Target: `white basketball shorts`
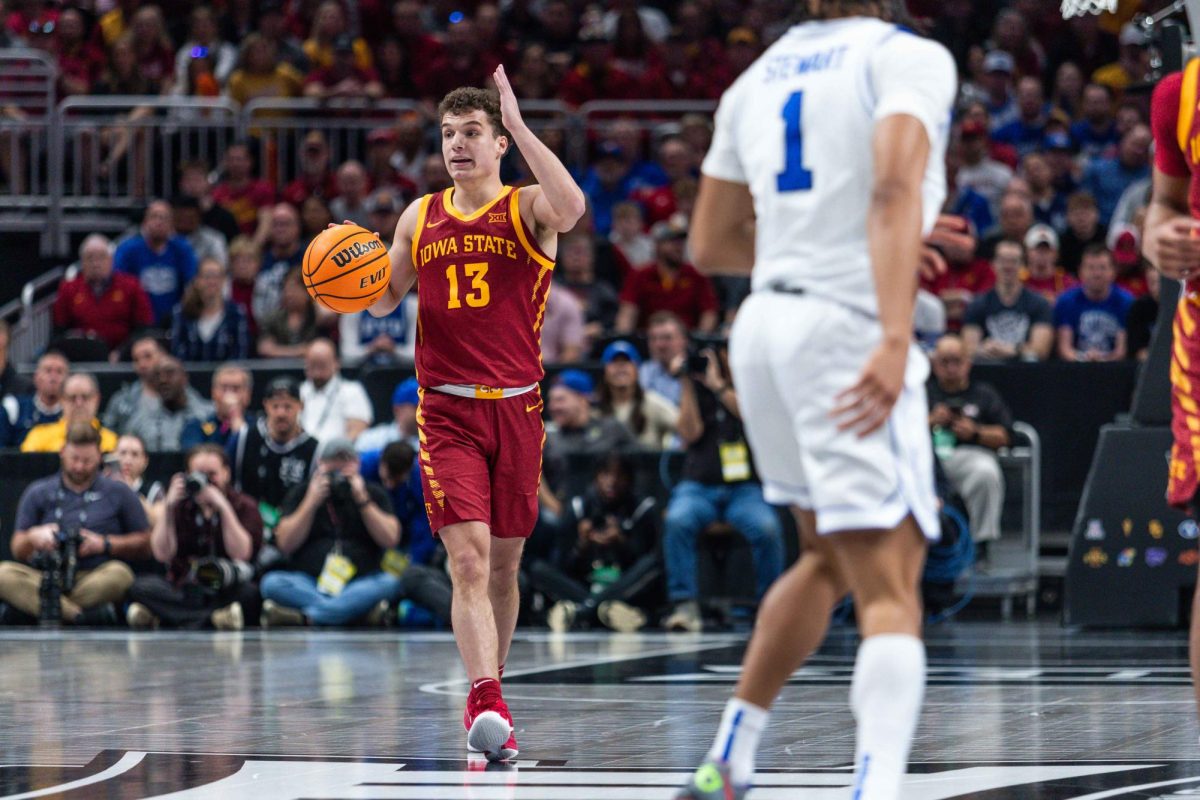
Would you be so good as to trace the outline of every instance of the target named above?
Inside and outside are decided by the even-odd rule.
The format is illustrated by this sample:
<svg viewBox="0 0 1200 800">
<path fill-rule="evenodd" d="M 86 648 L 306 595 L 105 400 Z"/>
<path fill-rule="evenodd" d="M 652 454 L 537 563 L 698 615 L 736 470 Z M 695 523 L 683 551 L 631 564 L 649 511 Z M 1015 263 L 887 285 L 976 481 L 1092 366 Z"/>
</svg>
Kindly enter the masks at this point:
<svg viewBox="0 0 1200 800">
<path fill-rule="evenodd" d="M 768 503 L 793 505 L 815 512 L 819 535 L 843 531 L 892 529 L 911 513 L 928 540 L 940 538 L 925 387 L 930 362 L 914 343 L 909 353 L 904 388 L 886 424 L 863 439 L 855 431 L 839 431 L 831 414 L 838 394 L 855 384 L 882 332 L 876 319 L 844 305 L 819 297 L 765 291 L 752 293 L 740 309 L 730 337 L 731 365 L 744 424 Z"/>
</svg>

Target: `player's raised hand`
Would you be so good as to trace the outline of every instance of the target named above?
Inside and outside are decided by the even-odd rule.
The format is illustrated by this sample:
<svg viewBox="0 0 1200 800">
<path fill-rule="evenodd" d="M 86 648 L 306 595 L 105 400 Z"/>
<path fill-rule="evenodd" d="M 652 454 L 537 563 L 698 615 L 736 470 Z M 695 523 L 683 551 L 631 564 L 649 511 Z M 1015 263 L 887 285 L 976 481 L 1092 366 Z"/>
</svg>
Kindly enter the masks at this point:
<svg viewBox="0 0 1200 800">
<path fill-rule="evenodd" d="M 519 110 L 517 99 L 505 72 L 503 65 L 499 65 L 493 73 L 493 78 L 496 84 L 499 94 L 502 122 L 506 129 L 510 132 L 524 127 L 524 123 Z"/>
<path fill-rule="evenodd" d="M 853 430 L 862 438 L 868 436 L 886 423 L 903 388 L 909 342 L 886 340 L 876 346 L 861 373 L 859 379 L 853 386 L 837 395 L 831 416 L 836 422 L 840 431 Z"/>
</svg>

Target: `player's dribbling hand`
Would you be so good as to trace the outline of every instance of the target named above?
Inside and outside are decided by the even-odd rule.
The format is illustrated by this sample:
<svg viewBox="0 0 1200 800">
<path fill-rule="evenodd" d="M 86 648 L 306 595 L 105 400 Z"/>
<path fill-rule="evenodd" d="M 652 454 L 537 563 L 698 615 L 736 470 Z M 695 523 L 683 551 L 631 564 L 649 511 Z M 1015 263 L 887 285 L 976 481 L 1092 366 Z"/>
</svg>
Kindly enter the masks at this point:
<svg viewBox="0 0 1200 800">
<path fill-rule="evenodd" d="M 517 99 L 505 72 L 502 64 L 494 70 L 493 77 L 499 94 L 502 122 L 505 128 L 511 132 L 524 127 L 524 123 L 518 107 Z"/>
<path fill-rule="evenodd" d="M 853 430 L 861 438 L 865 438 L 886 423 L 903 387 L 909 344 L 908 339 L 884 340 L 875 347 L 855 384 L 837 395 L 831 416 L 837 423 L 839 431 Z"/>
<path fill-rule="evenodd" d="M 338 227 L 341 225 L 347 225 L 358 226 L 358 223 L 350 220 L 344 220 L 341 224 L 337 223 L 331 222 L 327 224 L 326 229 L 327 230 L 331 228 Z M 379 232 L 372 231 L 371 233 L 377 238 L 381 238 Z"/>
<path fill-rule="evenodd" d="M 1158 255 L 1156 266 L 1163 275 L 1174 279 L 1187 280 L 1200 274 L 1200 221 L 1181 218 L 1174 218 L 1156 226 L 1147 233 L 1147 246 L 1151 239 L 1155 241 Z"/>
</svg>

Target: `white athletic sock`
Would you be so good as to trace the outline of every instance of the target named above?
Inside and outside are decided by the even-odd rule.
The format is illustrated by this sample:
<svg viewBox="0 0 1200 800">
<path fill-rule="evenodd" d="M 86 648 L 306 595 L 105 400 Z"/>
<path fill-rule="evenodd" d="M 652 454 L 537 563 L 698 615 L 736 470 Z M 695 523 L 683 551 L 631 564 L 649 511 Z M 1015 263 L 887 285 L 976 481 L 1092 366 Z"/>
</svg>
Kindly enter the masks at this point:
<svg viewBox="0 0 1200 800">
<path fill-rule="evenodd" d="M 727 703 L 719 730 L 710 753 L 710 758 L 728 763 L 732 780 L 737 786 L 747 786 L 751 783 L 755 767 L 755 757 L 760 737 L 767 724 L 769 712 L 755 705 L 733 697 Z"/>
<path fill-rule="evenodd" d="M 855 775 L 853 800 L 896 800 L 899 796 L 924 693 L 925 673 L 925 650 L 922 640 L 909 635 L 888 634 L 868 637 L 859 647 L 850 695 L 851 705 L 857 724 Z"/>
</svg>

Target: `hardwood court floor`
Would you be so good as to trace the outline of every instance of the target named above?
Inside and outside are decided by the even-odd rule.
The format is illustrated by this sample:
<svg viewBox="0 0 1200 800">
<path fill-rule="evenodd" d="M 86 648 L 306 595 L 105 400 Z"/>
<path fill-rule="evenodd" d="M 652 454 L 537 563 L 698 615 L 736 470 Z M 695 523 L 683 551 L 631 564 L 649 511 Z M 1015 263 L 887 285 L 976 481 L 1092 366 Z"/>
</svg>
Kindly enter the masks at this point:
<svg viewBox="0 0 1200 800">
<path fill-rule="evenodd" d="M 123 798 L 393 798 L 415 800 L 666 800 L 707 748 L 738 671 L 745 637 L 519 633 L 504 681 L 522 749 L 517 765 L 492 770 L 466 758 L 461 716 L 466 686 L 452 638 L 439 634 L 278 631 L 231 634 L 8 631 L 0 632 L 0 797 Z M 1127 633 L 1065 631 L 1053 623 L 959 623 L 929 629 L 929 684 L 905 800 L 1090 800 L 1102 798 L 1200 798 L 1200 749 L 1183 632 Z M 781 696 L 760 756 L 758 787 L 749 800 L 847 799 L 854 731 L 846 700 L 856 641 L 851 630 L 836 628 L 812 663 L 797 673 Z"/>
</svg>

